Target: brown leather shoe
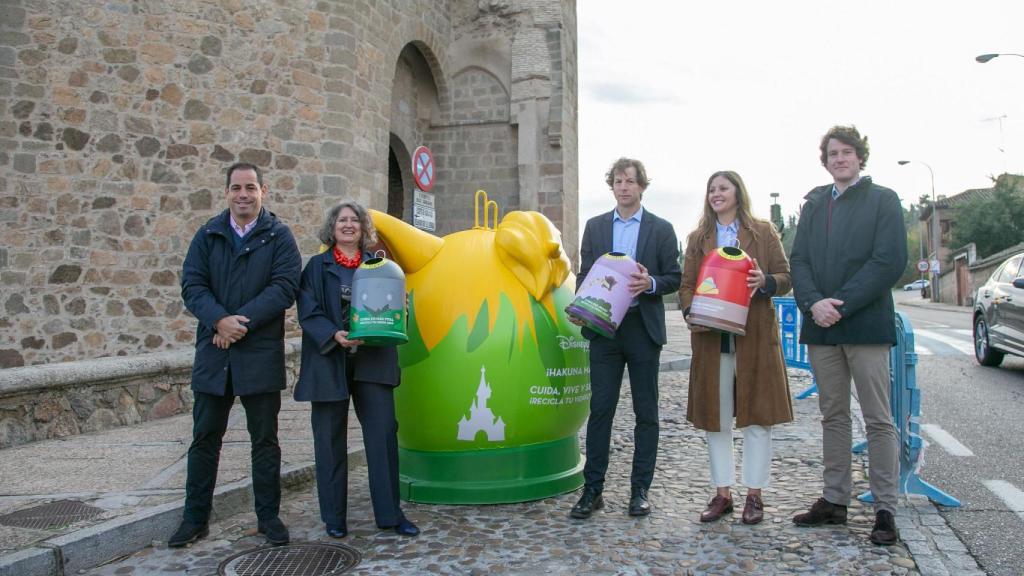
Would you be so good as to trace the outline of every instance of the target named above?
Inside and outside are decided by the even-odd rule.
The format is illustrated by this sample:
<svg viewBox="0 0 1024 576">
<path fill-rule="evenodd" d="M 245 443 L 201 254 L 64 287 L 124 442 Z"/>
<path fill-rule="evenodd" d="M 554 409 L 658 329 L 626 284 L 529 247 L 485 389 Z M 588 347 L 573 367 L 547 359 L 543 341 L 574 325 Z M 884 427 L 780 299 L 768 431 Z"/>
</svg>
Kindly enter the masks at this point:
<svg viewBox="0 0 1024 576">
<path fill-rule="evenodd" d="M 716 494 L 709 503 L 707 509 L 701 513 L 700 521 L 705 523 L 715 521 L 722 517 L 724 514 L 733 512 L 733 503 L 731 498 L 727 498 Z"/>
<path fill-rule="evenodd" d="M 763 520 L 763 504 L 760 497 L 752 493 L 747 495 L 742 515 L 742 522 L 749 525 L 758 524 Z"/>
</svg>

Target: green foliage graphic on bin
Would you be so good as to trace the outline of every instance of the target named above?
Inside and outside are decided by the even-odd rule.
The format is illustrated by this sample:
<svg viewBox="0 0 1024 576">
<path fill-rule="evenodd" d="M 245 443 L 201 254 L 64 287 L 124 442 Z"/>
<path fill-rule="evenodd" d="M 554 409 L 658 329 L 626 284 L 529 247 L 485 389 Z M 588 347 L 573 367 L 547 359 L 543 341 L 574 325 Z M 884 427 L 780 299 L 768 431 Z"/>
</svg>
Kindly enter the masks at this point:
<svg viewBox="0 0 1024 576">
<path fill-rule="evenodd" d="M 396 411 L 399 423 L 400 479 L 403 499 L 439 503 L 491 503 L 527 501 L 571 491 L 582 485 L 582 463 L 576 434 L 587 417 L 590 396 L 589 344 L 560 312 L 572 301 L 574 281 L 555 226 L 537 212 L 510 212 L 498 226 L 495 207 L 494 226 L 488 228 L 486 209 L 483 226 L 438 238 L 374 210 L 372 218 L 394 259 L 405 271 L 410 294 L 408 343 L 399 348 L 403 384 L 396 390 Z"/>
</svg>

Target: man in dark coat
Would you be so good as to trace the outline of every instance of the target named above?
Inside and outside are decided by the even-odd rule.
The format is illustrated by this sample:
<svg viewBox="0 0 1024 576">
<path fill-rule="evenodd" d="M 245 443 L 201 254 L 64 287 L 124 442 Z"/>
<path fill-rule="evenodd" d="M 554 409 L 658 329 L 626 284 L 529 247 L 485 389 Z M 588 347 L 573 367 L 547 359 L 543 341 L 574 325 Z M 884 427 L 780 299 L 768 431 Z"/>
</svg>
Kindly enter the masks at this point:
<svg viewBox="0 0 1024 576">
<path fill-rule="evenodd" d="M 186 307 L 198 320 L 195 358 L 192 375 L 194 436 L 188 454 L 186 497 L 182 524 L 168 542 L 171 547 L 183 546 L 207 534 L 222 440 L 235 396 L 239 396 L 245 411 L 252 448 L 253 491 L 259 531 L 273 544 L 288 543 L 289 533 L 279 518 L 281 453 L 277 437 L 277 419 L 281 404 L 280 391 L 286 387 L 284 339 L 284 312 L 296 301 L 302 260 L 291 231 L 261 204 L 269 191 L 257 166 L 241 163 L 228 167 L 225 192 L 228 208 L 201 227 L 193 238 L 183 265 L 182 294 Z"/>
<path fill-rule="evenodd" d="M 835 182 L 813 189 L 805 198 L 791 256 L 792 279 L 796 303 L 806 317 L 799 340 L 806 345 L 818 388 L 823 430 L 824 493 L 807 512 L 793 517 L 797 525 L 845 524 L 852 489 L 851 452 L 850 378 L 854 380 L 867 430 L 870 488 L 875 498 L 876 520 L 869 539 L 880 546 L 894 544 L 899 538 L 894 519 L 899 481 L 898 438 L 890 411 L 889 349 L 896 343 L 892 286 L 901 276 L 907 263 L 906 234 L 899 197 L 891 190 L 874 184 L 869 176 L 859 176 L 868 159 L 867 140 L 853 127 L 835 126 L 820 140 L 821 161 Z"/>
<path fill-rule="evenodd" d="M 571 517 L 584 519 L 603 506 L 602 494 L 608 462 L 612 421 L 619 398 L 624 369 L 628 366 L 631 396 L 636 419 L 629 514 L 635 516 L 648 515 L 650 511 L 648 492 L 653 479 L 659 436 L 658 398 L 658 377 L 661 350 L 666 341 L 665 315 L 662 297 L 678 290 L 681 280 L 678 242 L 672 225 L 642 208 L 641 201 L 649 182 L 643 165 L 639 160 L 621 158 L 613 164 L 605 178 L 616 200 L 616 209 L 587 221 L 581 243 L 581 262 L 577 282 L 577 291 L 598 257 L 613 251 L 627 254 L 639 264 L 628 284 L 634 300 L 612 339 L 600 336 L 586 327 L 581 332 L 590 341 L 591 397 L 586 442 L 585 484 L 581 497 L 570 513 Z"/>
</svg>

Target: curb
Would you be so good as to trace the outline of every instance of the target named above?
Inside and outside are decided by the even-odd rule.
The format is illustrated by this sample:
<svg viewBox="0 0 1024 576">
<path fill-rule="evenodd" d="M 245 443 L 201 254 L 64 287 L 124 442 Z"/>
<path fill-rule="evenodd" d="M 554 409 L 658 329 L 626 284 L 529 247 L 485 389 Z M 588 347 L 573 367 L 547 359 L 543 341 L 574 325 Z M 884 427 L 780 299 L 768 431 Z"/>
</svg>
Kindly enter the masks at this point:
<svg viewBox="0 0 1024 576">
<path fill-rule="evenodd" d="M 143 510 L 40 542 L 29 548 L 0 557 L 0 576 L 58 576 L 77 573 L 93 568 L 118 557 L 134 553 L 148 546 L 165 546 L 168 537 L 181 521 L 184 504 L 184 499 Z M 253 509 L 252 478 L 247 478 L 216 488 L 214 495 L 214 509 L 211 522 Z M 312 483 L 315 477 L 315 464 L 307 463 L 283 469 L 281 475 L 281 489 L 293 489 Z M 348 452 L 348 466 L 350 470 L 366 463 L 363 447 Z"/>
<path fill-rule="evenodd" d="M 665 360 L 660 363 L 659 370 L 663 372 L 668 371 L 681 371 L 689 369 L 691 362 L 691 358 L 687 355 L 686 357 L 676 358 Z"/>
<path fill-rule="evenodd" d="M 958 306 L 950 304 L 919 301 L 904 301 L 896 303 L 901 306 L 908 306 L 918 308 L 957 313 L 969 314 L 973 312 L 973 307 L 969 306 Z"/>
</svg>

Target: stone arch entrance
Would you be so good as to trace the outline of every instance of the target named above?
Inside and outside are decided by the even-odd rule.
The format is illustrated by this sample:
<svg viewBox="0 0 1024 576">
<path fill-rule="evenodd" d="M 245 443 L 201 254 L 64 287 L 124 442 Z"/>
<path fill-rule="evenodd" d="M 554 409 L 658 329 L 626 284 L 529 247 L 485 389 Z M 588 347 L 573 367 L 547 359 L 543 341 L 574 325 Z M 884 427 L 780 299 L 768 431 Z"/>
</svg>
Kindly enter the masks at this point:
<svg viewBox="0 0 1024 576">
<path fill-rule="evenodd" d="M 414 221 L 412 212 L 414 184 L 412 175 L 411 153 L 418 145 L 429 144 L 431 125 L 440 108 L 440 95 L 434 67 L 425 55 L 425 46 L 417 42 L 410 42 L 403 47 L 397 58 L 391 94 L 391 107 L 388 155 L 388 201 L 387 212 L 408 222 Z"/>
<path fill-rule="evenodd" d="M 413 183 L 411 171 L 411 152 L 393 132 L 390 136 L 388 152 L 388 181 L 387 214 L 408 222 L 412 222 L 412 205 Z"/>
</svg>

